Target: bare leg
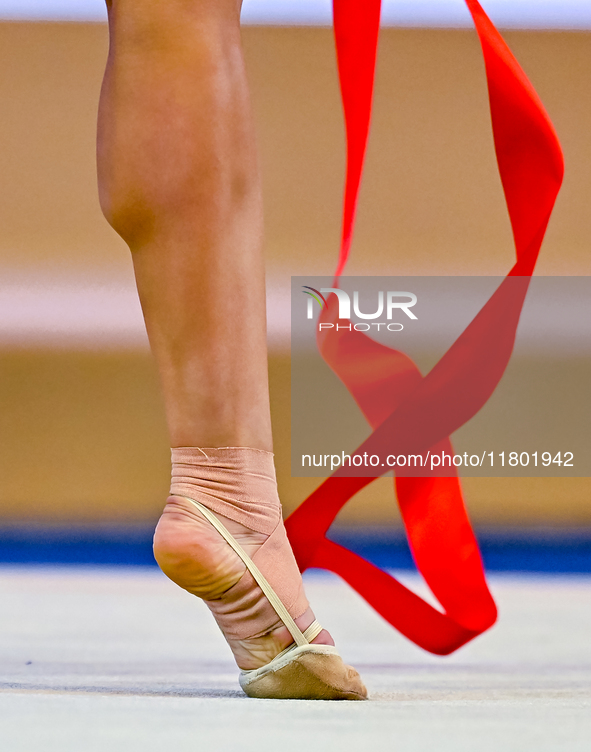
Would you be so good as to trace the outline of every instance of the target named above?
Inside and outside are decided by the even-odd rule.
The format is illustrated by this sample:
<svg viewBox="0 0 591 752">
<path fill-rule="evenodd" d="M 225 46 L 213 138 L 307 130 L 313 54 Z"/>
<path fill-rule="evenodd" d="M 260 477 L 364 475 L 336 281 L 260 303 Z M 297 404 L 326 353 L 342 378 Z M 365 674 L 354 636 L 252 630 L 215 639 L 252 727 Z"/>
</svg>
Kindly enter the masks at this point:
<svg viewBox="0 0 591 752">
<path fill-rule="evenodd" d="M 150 342 L 160 374 L 172 447 L 246 447 L 270 451 L 272 447 L 267 372 L 264 272 L 261 248 L 262 225 L 261 192 L 240 40 L 239 0 L 115 0 L 109 6 L 111 44 L 99 112 L 98 164 L 101 205 L 108 220 L 130 247 Z M 179 498 L 172 498 L 158 527 L 155 551 L 163 570 L 180 585 L 207 599 L 215 598 L 241 578 L 244 568 L 214 531 Z M 292 641 L 286 629 L 280 626 L 262 636 L 230 644 L 240 668 L 252 669 L 267 663 Z M 268 538 L 228 519 L 225 524 L 251 554 Z M 302 630 L 314 620 L 310 608 L 296 620 Z M 330 635 L 324 630 L 315 641 L 332 645 Z"/>
<path fill-rule="evenodd" d="M 98 156 L 100 199 L 105 215 L 131 248 L 137 282 L 151 346 L 159 367 L 172 446 L 244 446 L 272 450 L 267 375 L 264 274 L 261 246 L 262 224 L 261 193 L 240 41 L 238 0 L 114 0 L 110 12 L 111 45 L 100 105 Z"/>
</svg>

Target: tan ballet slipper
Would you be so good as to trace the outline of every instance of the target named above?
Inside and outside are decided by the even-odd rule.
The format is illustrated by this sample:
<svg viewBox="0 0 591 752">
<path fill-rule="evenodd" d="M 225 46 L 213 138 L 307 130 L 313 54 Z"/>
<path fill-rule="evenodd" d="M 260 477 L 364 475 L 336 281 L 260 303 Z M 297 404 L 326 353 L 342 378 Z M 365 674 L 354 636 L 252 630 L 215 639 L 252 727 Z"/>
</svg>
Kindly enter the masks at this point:
<svg viewBox="0 0 591 752">
<path fill-rule="evenodd" d="M 299 571 L 285 533 L 277 494 L 272 453 L 246 448 L 173 448 L 173 479 L 170 497 L 155 534 L 155 555 L 163 571 L 183 588 L 203 599 L 213 613 L 241 668 L 240 684 L 248 696 L 284 699 L 366 699 L 367 693 L 356 671 L 344 664 L 333 645 L 311 643 L 319 639 L 325 642 L 328 636 L 315 620 L 306 600 Z"/>
<path fill-rule="evenodd" d="M 310 644 L 306 646 L 293 646 L 261 668 L 249 671 L 240 671 L 239 683 L 247 695 L 258 698 L 290 699 L 343 700 L 367 700 L 367 691 L 357 671 L 344 663 L 335 646 Z"/>
</svg>

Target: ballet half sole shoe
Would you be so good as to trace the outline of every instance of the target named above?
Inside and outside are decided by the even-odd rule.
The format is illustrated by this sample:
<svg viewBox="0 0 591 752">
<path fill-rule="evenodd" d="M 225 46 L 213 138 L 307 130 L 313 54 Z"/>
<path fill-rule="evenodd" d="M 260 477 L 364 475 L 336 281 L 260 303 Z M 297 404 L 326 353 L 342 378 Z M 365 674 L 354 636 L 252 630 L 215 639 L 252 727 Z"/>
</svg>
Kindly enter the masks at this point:
<svg viewBox="0 0 591 752">
<path fill-rule="evenodd" d="M 249 697 L 273 699 L 342 700 L 367 700 L 367 692 L 357 672 L 352 667 L 345 665 L 336 648 L 332 646 L 310 644 L 306 646 L 293 646 L 286 655 L 281 654 L 268 664 L 258 669 L 240 672 L 239 682 L 243 690 Z"/>
<path fill-rule="evenodd" d="M 240 671 L 239 684 L 248 697 L 270 699 L 348 700 L 367 700 L 367 691 L 359 675 L 355 669 L 345 664 L 334 646 L 311 643 L 322 631 L 321 625 L 315 620 L 303 633 L 299 628 L 277 595 L 256 565 L 219 519 L 206 507 L 196 500 L 183 496 L 185 500 L 194 505 L 221 535 L 241 559 L 292 636 L 295 642 L 277 655 L 272 661 L 257 669 Z"/>
</svg>

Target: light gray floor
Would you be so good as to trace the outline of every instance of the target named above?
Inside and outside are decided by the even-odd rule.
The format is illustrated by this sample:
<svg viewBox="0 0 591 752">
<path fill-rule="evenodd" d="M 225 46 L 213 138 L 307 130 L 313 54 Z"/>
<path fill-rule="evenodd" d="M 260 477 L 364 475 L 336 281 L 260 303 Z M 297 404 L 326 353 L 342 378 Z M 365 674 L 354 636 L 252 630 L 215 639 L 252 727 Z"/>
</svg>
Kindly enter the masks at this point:
<svg viewBox="0 0 591 752">
<path fill-rule="evenodd" d="M 343 703 L 252 700 L 242 696 L 227 647 L 204 606 L 152 569 L 0 568 L 0 749 L 4 752 L 187 752 L 196 750 L 264 752 L 374 750 L 405 752 L 531 752 L 591 750 L 591 577 L 493 577 L 491 582 L 501 613 L 498 626 L 449 658 L 427 655 L 396 633 L 335 577 L 313 573 L 307 580 L 307 591 L 320 620 L 330 628 L 345 659 L 360 670 L 372 695 L 369 703 Z M 407 574 L 402 578 L 420 590 L 419 581 Z"/>
</svg>

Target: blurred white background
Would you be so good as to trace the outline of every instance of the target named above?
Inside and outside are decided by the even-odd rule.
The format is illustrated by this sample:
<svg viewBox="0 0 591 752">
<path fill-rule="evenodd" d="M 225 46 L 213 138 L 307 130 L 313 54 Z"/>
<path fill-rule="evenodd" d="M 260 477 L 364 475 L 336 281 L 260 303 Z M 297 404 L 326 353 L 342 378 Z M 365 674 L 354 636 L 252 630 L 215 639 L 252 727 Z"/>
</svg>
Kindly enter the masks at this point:
<svg viewBox="0 0 591 752">
<path fill-rule="evenodd" d="M 558 29 L 591 28 L 591 3 L 587 0 L 483 0 L 482 5 L 495 23 L 504 28 L 551 28 Z M 419 27 L 462 27 L 472 25 L 464 0 L 383 0 L 382 20 L 385 25 Z M 242 17 L 244 23 L 286 25 L 325 25 L 331 23 L 332 9 L 332 0 L 244 0 Z M 0 18 L 26 20 L 59 20 L 102 21 L 106 19 L 105 3 L 101 0 L 0 0 Z"/>
</svg>

